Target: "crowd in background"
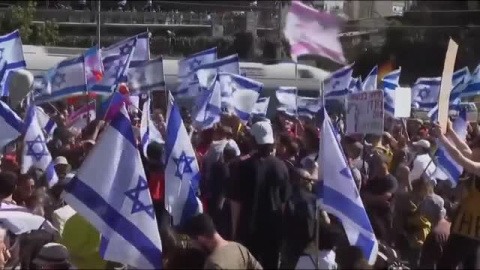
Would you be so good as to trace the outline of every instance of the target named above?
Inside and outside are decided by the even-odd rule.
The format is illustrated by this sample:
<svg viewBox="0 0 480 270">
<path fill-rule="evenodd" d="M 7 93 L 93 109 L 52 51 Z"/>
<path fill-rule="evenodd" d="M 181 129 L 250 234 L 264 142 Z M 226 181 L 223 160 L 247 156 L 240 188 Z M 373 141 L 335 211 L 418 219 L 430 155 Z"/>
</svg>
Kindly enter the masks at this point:
<svg viewBox="0 0 480 270">
<path fill-rule="evenodd" d="M 405 123 L 392 121 L 382 136 L 345 136 L 343 115 L 332 116 L 354 179 L 363 201 L 380 247 L 380 251 L 375 266 L 369 266 L 360 248 L 350 245 L 339 219 L 323 211 L 316 215 L 316 192 L 322 170 L 322 161 L 319 155 L 321 115 L 314 119 L 298 119 L 279 112 L 271 119 L 256 117 L 244 126 L 236 117 L 223 115 L 221 122 L 211 129 L 197 131 L 192 127 L 189 110 L 183 109 L 182 116 L 194 146 L 201 171 L 200 187 L 197 193 L 202 202 L 204 213 L 195 217 L 183 228 L 172 228 L 171 218 L 164 205 L 165 191 L 165 168 L 163 163 L 164 145 L 154 142 L 149 145 L 143 161 L 161 236 L 164 267 L 172 269 L 189 268 L 242 269 L 315 269 L 317 262 L 321 269 L 381 269 L 390 265 L 408 265 L 412 268 L 453 268 L 459 265 L 466 269 L 478 267 L 480 261 L 477 252 L 480 242 L 478 236 L 469 232 L 476 223 L 470 213 L 476 213 L 478 194 L 476 178 L 466 172 L 455 188 L 447 181 L 438 181 L 434 176 L 436 163 L 431 157 L 437 146 L 437 138 L 445 142 L 450 139 L 457 146 L 447 147 L 453 157 L 460 160 L 460 155 L 454 149 L 462 149 L 472 161 L 478 160 L 480 129 L 476 123 L 469 124 L 466 143 L 459 141 L 449 122 L 447 134 L 442 134 L 435 124 L 411 118 Z M 121 267 L 114 263 L 103 261 L 99 255 L 100 235 L 87 221 L 64 202 L 61 195 L 63 187 L 74 175 L 108 123 L 101 120 L 92 121 L 84 130 L 73 130 L 66 127 L 69 110 L 59 107 L 51 115 L 58 126 L 48 144 L 59 179 L 58 184 L 48 190 L 43 172 L 34 169 L 23 175 L 19 171 L 21 143 L 13 143 L 7 147 L 1 160 L 0 175 L 0 198 L 3 204 L 13 204 L 26 207 L 33 213 L 44 217 L 56 227 L 56 232 L 36 230 L 20 235 L 11 234 L 6 226 L 0 228 L 0 268 L 26 269 L 75 267 L 79 269 Z M 165 117 L 158 108 L 151 116 L 161 134 L 166 137 Z M 139 111 L 131 110 L 133 129 L 139 144 Z M 468 173 L 478 174 L 480 166 L 473 163 L 464 167 Z M 456 218 L 459 212 L 463 213 L 461 218 Z"/>
</svg>

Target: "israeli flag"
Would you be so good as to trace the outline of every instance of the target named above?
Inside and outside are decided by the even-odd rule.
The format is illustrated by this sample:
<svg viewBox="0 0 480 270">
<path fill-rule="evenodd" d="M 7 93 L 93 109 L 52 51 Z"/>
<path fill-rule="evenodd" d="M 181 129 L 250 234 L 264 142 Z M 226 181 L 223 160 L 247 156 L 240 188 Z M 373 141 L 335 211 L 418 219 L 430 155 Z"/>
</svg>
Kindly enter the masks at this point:
<svg viewBox="0 0 480 270">
<path fill-rule="evenodd" d="M 401 70 L 401 68 L 397 68 L 399 69 L 393 71 L 389 73 L 382 79 L 380 88 L 383 89 L 384 95 L 384 107 L 385 113 L 389 114 L 392 118 L 394 116 L 395 108 L 394 109 L 395 97 L 395 91 L 398 86 L 399 88 L 399 82 Z"/>
<path fill-rule="evenodd" d="M 163 138 L 161 134 L 155 126 L 151 119 L 150 106 L 151 102 L 150 98 L 147 98 L 143 105 L 142 115 L 141 119 L 140 132 L 141 144 L 144 156 L 147 157 L 147 151 L 148 145 L 152 142 L 157 142 L 161 144 L 165 144 Z"/>
<path fill-rule="evenodd" d="M 116 114 L 82 165 L 73 179 L 68 182 L 63 193 L 65 201 L 76 211 L 90 222 L 99 232 L 102 236 L 99 252 L 103 259 L 121 263 L 139 269 L 159 269 L 162 265 L 162 247 L 153 205 L 140 155 L 137 146 L 131 122 L 124 107 Z"/>
<path fill-rule="evenodd" d="M 128 38 L 118 42 L 108 47 L 101 50 L 102 58 L 104 60 L 109 57 L 113 56 L 124 55 L 128 55 L 132 52 L 131 60 L 128 67 L 134 67 L 140 64 L 145 61 L 150 59 L 150 33 L 146 32 Z"/>
<path fill-rule="evenodd" d="M 238 55 L 235 54 L 221 59 L 219 59 L 213 62 L 204 64 L 198 67 L 194 72 L 189 74 L 186 78 L 182 80 L 177 90 L 171 94 L 177 97 L 190 97 L 197 96 L 201 90 L 200 85 L 203 82 L 199 82 L 198 73 L 203 74 L 201 77 L 207 78 L 210 80 L 214 78 L 217 73 L 224 72 L 235 74 L 240 74 L 240 70 L 239 61 Z"/>
<path fill-rule="evenodd" d="M 362 90 L 362 81 L 361 77 L 356 77 L 358 78 L 352 78 L 348 87 L 349 93 L 354 93 L 363 91 Z"/>
<path fill-rule="evenodd" d="M 102 61 L 101 52 L 97 47 L 92 47 L 86 51 L 84 55 L 85 69 L 85 74 L 87 82 L 87 88 L 89 89 L 95 84 L 101 81 L 103 77 L 104 69 Z"/>
<path fill-rule="evenodd" d="M 445 180 L 449 180 L 452 184 L 453 188 L 459 183 L 459 179 L 463 172 L 463 167 L 456 162 L 454 160 L 446 150 L 444 145 L 440 141 L 436 141 L 439 145 L 438 149 L 435 155 L 438 165 L 433 177 L 438 179 Z M 465 140 L 468 132 L 467 131 L 468 124 L 467 119 L 467 112 L 464 108 L 463 110 L 461 110 L 458 118 L 454 121 L 452 125 L 453 129 L 458 136 L 463 140 Z"/>
<path fill-rule="evenodd" d="M 364 81 L 362 85 L 362 90 L 365 91 L 373 91 L 377 90 L 377 84 L 378 70 L 378 66 L 375 66 L 367 76 Z"/>
<path fill-rule="evenodd" d="M 208 88 L 209 89 L 202 90 L 201 94 L 198 97 L 196 103 L 197 110 L 194 117 L 194 124 L 197 129 L 202 130 L 212 128 L 216 123 L 220 122 L 221 107 L 222 101 L 221 91 L 221 87 L 219 79 L 219 75 L 217 75 L 214 80 Z"/>
<path fill-rule="evenodd" d="M 51 223 L 43 217 L 38 215 L 33 214 L 30 210 L 24 207 L 13 204 L 11 204 L 4 202 L 0 202 L 0 224 L 14 234 L 19 235 L 33 231 L 41 229 L 54 234 L 58 233 L 57 231 Z"/>
<path fill-rule="evenodd" d="M 117 87 L 121 82 L 127 82 L 127 74 L 132 57 L 135 51 L 135 45 L 138 39 L 130 39 L 129 42 L 124 44 L 123 49 L 121 54 L 104 57 L 102 61 L 104 68 L 104 72 L 102 80 L 96 84 L 91 87 L 90 91 L 99 93 L 100 94 L 111 94 Z"/>
<path fill-rule="evenodd" d="M 12 141 L 16 139 L 23 133 L 25 128 L 23 122 L 13 110 L 6 104 L 2 101 L 0 101 L 0 131 L 1 129 L 0 136 L 0 149 L 2 149 L 8 144 Z"/>
<path fill-rule="evenodd" d="M 26 112 L 25 121 L 26 131 L 24 135 L 24 146 L 22 156 L 21 174 L 27 173 L 30 168 L 34 168 L 44 170 L 49 187 L 53 186 L 58 182 L 58 178 L 56 174 L 52 160 L 52 157 L 47 147 L 46 143 L 47 143 L 41 127 L 40 127 L 36 113 L 36 109 L 35 106 L 30 106 Z"/>
<path fill-rule="evenodd" d="M 0 37 L 0 96 L 9 96 L 9 92 L 8 85 L 5 83 L 7 78 L 8 73 L 13 70 L 22 69 L 26 68 L 26 63 L 24 59 L 24 56 L 21 38 L 18 30 L 13 31 L 13 32 Z"/>
<path fill-rule="evenodd" d="M 307 117 L 311 119 L 315 116 L 322 107 L 322 104 L 320 98 L 316 97 L 306 97 L 298 96 L 297 99 L 297 105 L 298 115 L 301 116 Z"/>
<path fill-rule="evenodd" d="M 163 61 L 161 57 L 156 59 L 140 62 L 133 67 L 128 68 L 128 86 L 131 94 L 138 94 L 142 92 L 157 90 L 165 90 L 165 80 L 163 68 Z"/>
<path fill-rule="evenodd" d="M 56 122 L 52 119 L 45 112 L 41 107 L 36 106 L 36 113 L 38 122 L 40 126 L 44 132 L 47 142 L 51 140 L 53 138 L 53 134 L 57 126 Z"/>
<path fill-rule="evenodd" d="M 464 91 L 465 91 L 471 78 L 471 75 L 467 66 L 455 72 L 454 73 L 452 77 L 452 84 L 453 88 L 450 94 L 450 102 L 452 103 L 459 104 Z"/>
<path fill-rule="evenodd" d="M 34 97 L 35 103 L 39 104 L 49 102 L 76 95 L 80 95 L 86 93 L 87 89 L 87 81 L 85 75 L 84 55 L 73 59 L 71 59 L 62 61 L 56 66 L 52 68 L 42 75 L 34 77 L 33 87 L 35 98 Z"/>
<path fill-rule="evenodd" d="M 325 98 L 340 97 L 345 97 L 349 92 L 349 87 L 352 80 L 353 67 L 353 63 L 346 66 L 334 72 L 325 80 L 324 87 L 324 94 Z"/>
<path fill-rule="evenodd" d="M 412 103 L 417 103 L 419 108 L 422 109 L 430 110 L 436 106 L 438 102 L 438 98 L 440 91 L 441 79 L 439 76 L 434 78 L 418 78 L 412 87 Z"/>
<path fill-rule="evenodd" d="M 319 155 L 323 163 L 323 201 L 322 205 L 326 211 L 334 215 L 340 219 L 347 235 L 350 244 L 358 246 L 362 249 L 370 265 L 374 265 L 378 251 L 378 243 L 357 188 L 341 146 L 337 139 L 336 132 L 330 119 L 325 111 L 325 119 L 322 125 L 321 145 Z"/>
<path fill-rule="evenodd" d="M 471 75 L 470 79 L 467 83 L 466 89 L 462 92 L 461 97 L 466 97 L 475 96 L 479 94 L 480 94 L 480 66 L 479 64 Z"/>
<path fill-rule="evenodd" d="M 211 63 L 217 60 L 217 47 L 210 49 L 193 54 L 183 59 L 178 62 L 178 76 L 180 81 L 187 77 L 191 74 L 195 72 L 199 67 L 205 64 Z"/>
<path fill-rule="evenodd" d="M 282 111 L 289 115 L 293 116 L 296 115 L 297 111 L 297 103 L 298 89 L 295 87 L 285 87 L 283 86 L 276 90 L 276 97 L 280 105 L 277 109 L 278 111 Z"/>
<path fill-rule="evenodd" d="M 222 73 L 224 72 L 218 74 L 222 91 L 221 93 L 222 97 L 222 110 L 228 113 L 237 115 L 242 122 L 245 123 L 249 121 L 253 109 L 263 89 L 263 84 L 254 80 L 238 75 L 230 73 Z"/>
<path fill-rule="evenodd" d="M 263 97 L 258 99 L 252 111 L 252 116 L 262 117 L 266 117 L 268 109 L 270 98 L 271 97 Z"/>
<path fill-rule="evenodd" d="M 166 157 L 165 182 L 165 198 L 166 196 L 165 206 L 168 212 L 172 215 L 173 221 L 173 225 L 183 225 L 190 218 L 197 214 L 202 212 L 201 204 L 196 196 L 199 184 L 200 172 L 195 153 L 188 134 L 182 120 L 179 108 L 173 101 L 173 97 L 169 94 L 167 118 L 167 136 L 165 146 Z"/>
</svg>

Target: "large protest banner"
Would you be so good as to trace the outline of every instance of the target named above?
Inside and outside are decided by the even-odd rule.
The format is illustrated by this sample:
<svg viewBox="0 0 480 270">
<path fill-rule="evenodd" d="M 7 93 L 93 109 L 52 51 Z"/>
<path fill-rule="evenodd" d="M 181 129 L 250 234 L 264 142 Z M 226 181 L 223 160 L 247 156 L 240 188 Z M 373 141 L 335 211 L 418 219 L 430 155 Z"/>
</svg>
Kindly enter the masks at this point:
<svg viewBox="0 0 480 270">
<path fill-rule="evenodd" d="M 349 94 L 347 98 L 346 135 L 360 134 L 373 134 L 382 135 L 384 130 L 384 100 L 383 91 L 379 90 L 374 91 L 362 92 Z"/>
<path fill-rule="evenodd" d="M 445 133 L 447 129 L 447 125 L 449 108 L 449 103 L 450 95 L 452 88 L 452 77 L 454 72 L 454 68 L 458 47 L 457 43 L 456 43 L 450 38 L 449 42 L 443 69 L 439 98 L 438 103 L 438 118 L 439 124 L 443 133 Z"/>
</svg>

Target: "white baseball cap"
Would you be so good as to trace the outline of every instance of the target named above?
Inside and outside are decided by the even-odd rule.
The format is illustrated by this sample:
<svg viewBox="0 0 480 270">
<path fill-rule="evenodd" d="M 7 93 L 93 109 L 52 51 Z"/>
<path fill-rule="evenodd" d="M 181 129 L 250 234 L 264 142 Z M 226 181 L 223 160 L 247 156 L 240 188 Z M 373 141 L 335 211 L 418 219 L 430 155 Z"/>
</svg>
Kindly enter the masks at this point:
<svg viewBox="0 0 480 270">
<path fill-rule="evenodd" d="M 66 158 L 62 156 L 59 156 L 55 158 L 54 163 L 55 166 L 60 165 L 69 165 L 69 164 Z"/>
<path fill-rule="evenodd" d="M 429 148 L 430 150 L 431 145 L 429 141 L 424 139 L 422 139 L 418 141 L 413 143 L 412 145 L 415 146 L 421 147 L 428 150 Z"/>
<path fill-rule="evenodd" d="M 250 130 L 251 133 L 254 137 L 257 144 L 261 145 L 268 144 L 272 144 L 274 143 L 274 139 L 273 130 L 270 122 L 264 121 L 261 121 L 257 122 L 253 125 L 252 126 Z"/>
</svg>

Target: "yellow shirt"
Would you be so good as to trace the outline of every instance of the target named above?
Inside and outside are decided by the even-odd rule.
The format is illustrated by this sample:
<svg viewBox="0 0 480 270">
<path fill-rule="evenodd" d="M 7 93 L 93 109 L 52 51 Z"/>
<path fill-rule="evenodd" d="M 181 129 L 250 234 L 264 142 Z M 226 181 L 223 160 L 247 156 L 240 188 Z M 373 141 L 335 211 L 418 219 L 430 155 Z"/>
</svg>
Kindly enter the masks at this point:
<svg viewBox="0 0 480 270">
<path fill-rule="evenodd" d="M 106 262 L 100 257 L 99 250 L 101 237 L 99 233 L 91 224 L 78 214 L 75 214 L 65 223 L 60 243 L 66 246 L 70 254 L 72 264 L 79 269 L 106 269 Z"/>
<path fill-rule="evenodd" d="M 460 207 L 458 214 L 453 223 L 452 232 L 458 234 L 468 237 L 480 240 L 480 193 L 475 186 L 475 181 L 478 180 L 473 180 L 469 188 L 468 193 L 465 197 L 461 200 Z"/>
</svg>

